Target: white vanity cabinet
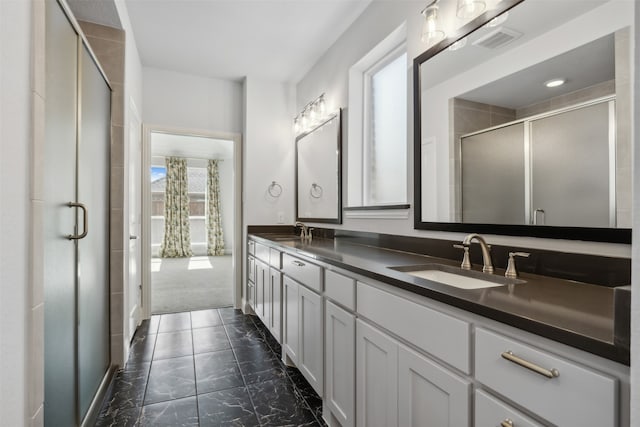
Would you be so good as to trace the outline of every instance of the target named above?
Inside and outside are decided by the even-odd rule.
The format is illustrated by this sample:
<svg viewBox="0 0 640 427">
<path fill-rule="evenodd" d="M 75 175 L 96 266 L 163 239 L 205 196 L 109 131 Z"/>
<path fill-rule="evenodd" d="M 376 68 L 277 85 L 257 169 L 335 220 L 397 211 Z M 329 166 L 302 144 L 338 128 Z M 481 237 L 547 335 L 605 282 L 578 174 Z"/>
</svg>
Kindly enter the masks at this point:
<svg viewBox="0 0 640 427">
<path fill-rule="evenodd" d="M 268 328 L 276 340 L 281 344 L 282 312 L 282 273 L 273 267 L 271 267 L 269 271 L 269 284 L 268 282 L 270 300 L 269 298 Z"/>
<path fill-rule="evenodd" d="M 398 426 L 405 426 L 469 427 L 471 418 L 470 407 L 471 382 L 455 374 L 422 355 L 400 344 L 398 358 Z"/>
<path fill-rule="evenodd" d="M 245 298 L 248 305 L 252 310 L 255 310 L 255 258 L 250 255 L 247 258 L 247 277 L 246 294 Z"/>
<path fill-rule="evenodd" d="M 560 357 L 546 350 L 541 349 L 483 328 L 476 328 L 476 347 L 475 362 L 477 380 L 536 415 L 556 425 L 567 427 L 594 427 L 619 425 L 618 417 L 618 379 L 593 369 Z"/>
<path fill-rule="evenodd" d="M 486 426 L 515 427 L 543 427 L 543 424 L 538 423 L 522 413 L 484 391 L 478 389 L 475 393 L 475 426 L 479 427 Z"/>
<path fill-rule="evenodd" d="M 266 326 L 268 324 L 269 304 L 270 297 L 269 292 L 269 266 L 262 261 L 256 259 L 256 277 L 255 286 L 256 290 L 255 295 L 255 305 L 254 309 L 256 314 L 263 322 Z"/>
<path fill-rule="evenodd" d="M 376 426 L 401 426 L 469 427 L 471 418 L 470 405 L 471 382 L 457 375 L 433 361 L 401 344 L 393 338 L 361 320 L 357 320 L 357 399 L 357 425 L 361 427 Z"/>
<path fill-rule="evenodd" d="M 358 319 L 356 323 L 356 423 L 357 427 L 398 427 L 398 344 L 392 338 Z"/>
<path fill-rule="evenodd" d="M 323 414 L 330 427 L 393 427 L 416 426 L 440 427 L 538 427 L 553 425 L 568 427 L 628 427 L 629 376 L 628 367 L 399 288 L 284 249 L 277 249 L 256 243 L 247 263 L 248 289 L 255 286 L 255 293 L 246 295 L 256 313 L 282 345 L 284 358 L 295 365 L 323 400 Z M 527 367 L 529 363 L 542 369 L 537 372 Z M 552 371 L 551 379 L 543 376 Z"/>
<path fill-rule="evenodd" d="M 283 311 L 283 339 L 284 353 L 294 364 L 298 365 L 299 339 L 300 332 L 299 323 L 299 311 L 298 307 L 299 291 L 299 286 L 295 281 L 285 275 L 283 278 L 283 293 L 282 297 Z"/>
<path fill-rule="evenodd" d="M 342 427 L 355 427 L 355 391 L 356 331 L 355 298 L 355 280 L 345 275 L 325 268 L 325 281 L 324 279 L 326 301 L 325 306 L 325 403 L 333 418 L 337 420 Z"/>
<path fill-rule="evenodd" d="M 282 257 L 282 262 L 284 301 L 284 353 L 298 368 L 321 398 L 324 392 L 324 341 L 322 283 L 323 269 L 319 266 L 297 257 L 284 253 Z"/>
</svg>

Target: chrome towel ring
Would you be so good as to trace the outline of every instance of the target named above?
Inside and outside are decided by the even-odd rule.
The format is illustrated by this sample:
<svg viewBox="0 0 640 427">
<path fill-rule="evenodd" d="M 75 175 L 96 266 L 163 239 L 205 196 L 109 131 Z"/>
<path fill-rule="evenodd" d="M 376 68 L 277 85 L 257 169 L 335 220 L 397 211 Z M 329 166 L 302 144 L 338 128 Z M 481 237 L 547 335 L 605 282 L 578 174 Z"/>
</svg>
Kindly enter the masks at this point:
<svg viewBox="0 0 640 427">
<path fill-rule="evenodd" d="M 268 188 L 268 192 L 272 197 L 277 198 L 281 195 L 283 190 L 281 185 L 276 182 L 277 181 L 272 181 Z"/>
<path fill-rule="evenodd" d="M 321 186 L 316 183 L 312 183 L 310 190 L 310 193 L 311 197 L 318 199 L 322 197 L 323 193 L 323 190 Z"/>
</svg>

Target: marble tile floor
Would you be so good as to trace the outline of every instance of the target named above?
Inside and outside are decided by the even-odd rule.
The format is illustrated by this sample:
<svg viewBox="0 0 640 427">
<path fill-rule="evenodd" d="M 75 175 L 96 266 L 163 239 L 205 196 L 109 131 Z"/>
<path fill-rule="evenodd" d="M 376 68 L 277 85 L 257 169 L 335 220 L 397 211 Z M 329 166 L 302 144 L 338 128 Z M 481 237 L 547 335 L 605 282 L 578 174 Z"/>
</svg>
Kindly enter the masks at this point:
<svg viewBox="0 0 640 427">
<path fill-rule="evenodd" d="M 126 366 L 117 373 L 103 404 L 96 426 L 138 427 L 151 426 L 326 426 L 322 418 L 322 401 L 297 369 L 285 366 L 280 359 L 281 347 L 257 317 L 242 314 L 240 310 L 224 308 L 152 316 L 139 327 L 134 338 Z"/>
</svg>

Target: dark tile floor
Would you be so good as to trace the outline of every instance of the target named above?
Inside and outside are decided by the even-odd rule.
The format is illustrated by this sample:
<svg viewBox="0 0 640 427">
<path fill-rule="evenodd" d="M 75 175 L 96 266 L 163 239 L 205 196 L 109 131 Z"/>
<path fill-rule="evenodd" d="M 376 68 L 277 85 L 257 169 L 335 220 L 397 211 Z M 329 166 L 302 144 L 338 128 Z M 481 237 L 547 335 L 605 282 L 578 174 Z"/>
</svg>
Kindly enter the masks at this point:
<svg viewBox="0 0 640 427">
<path fill-rule="evenodd" d="M 281 347 L 258 318 L 230 308 L 170 314 L 153 317 L 141 325 L 134 338 L 126 367 L 117 373 L 112 386 L 106 397 L 96 426 L 155 426 L 325 426 L 322 417 L 322 401 L 296 368 L 287 367 L 280 361 Z"/>
</svg>

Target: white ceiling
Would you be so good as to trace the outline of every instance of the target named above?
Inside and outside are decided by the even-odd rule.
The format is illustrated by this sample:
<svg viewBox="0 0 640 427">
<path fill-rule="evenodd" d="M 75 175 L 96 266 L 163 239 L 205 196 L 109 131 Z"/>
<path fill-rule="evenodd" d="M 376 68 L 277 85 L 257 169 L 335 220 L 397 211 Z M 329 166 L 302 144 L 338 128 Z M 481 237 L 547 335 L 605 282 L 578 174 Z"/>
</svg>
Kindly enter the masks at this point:
<svg viewBox="0 0 640 427">
<path fill-rule="evenodd" d="M 153 67 L 209 77 L 238 80 L 250 76 L 284 82 L 297 82 L 363 11 L 371 0 L 125 0 L 143 65 Z"/>
<path fill-rule="evenodd" d="M 153 132 L 151 134 L 151 152 L 152 156 L 165 157 L 174 156 L 195 159 L 233 159 L 233 142 L 229 140 L 223 140 L 205 137 Z"/>
</svg>

